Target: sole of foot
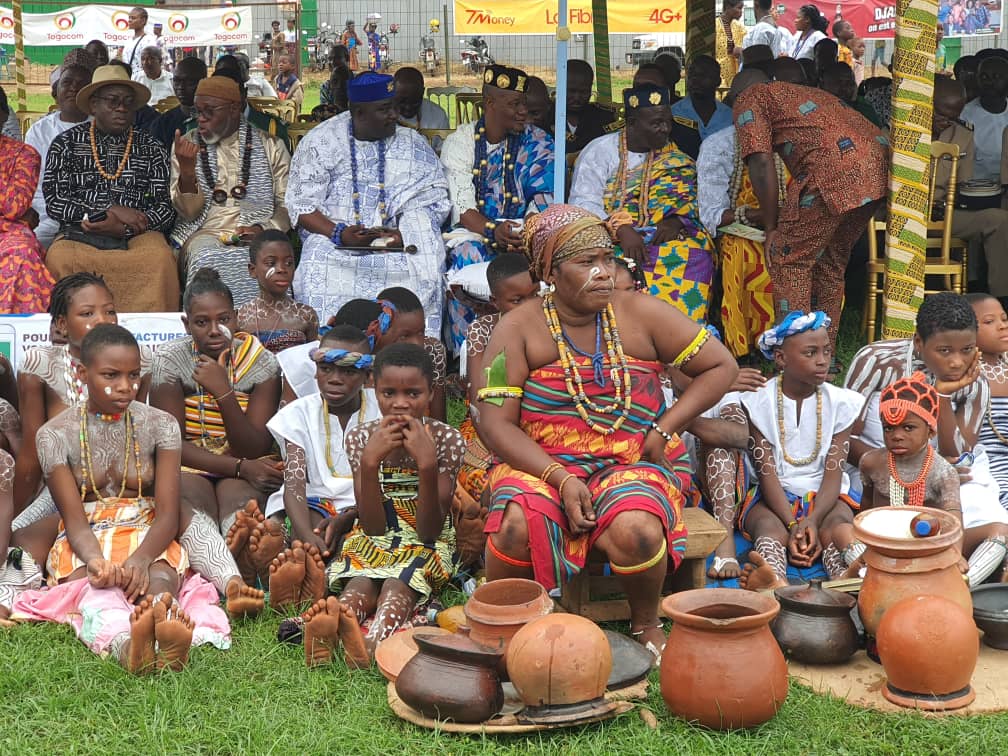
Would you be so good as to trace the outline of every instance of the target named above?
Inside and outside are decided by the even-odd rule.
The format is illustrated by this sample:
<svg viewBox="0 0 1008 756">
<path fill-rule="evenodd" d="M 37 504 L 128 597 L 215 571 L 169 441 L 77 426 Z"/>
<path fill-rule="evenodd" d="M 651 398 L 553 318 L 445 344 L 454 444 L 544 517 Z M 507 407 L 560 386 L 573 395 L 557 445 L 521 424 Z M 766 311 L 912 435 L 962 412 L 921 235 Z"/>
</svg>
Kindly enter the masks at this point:
<svg viewBox="0 0 1008 756">
<path fill-rule="evenodd" d="M 756 591 L 788 586 L 788 582 L 780 577 L 758 552 L 752 551 L 749 555 L 750 564 L 745 565 L 739 578 L 739 584 L 741 588 Z"/>
<path fill-rule="evenodd" d="M 130 617 L 130 646 L 126 661 L 126 667 L 129 672 L 139 674 L 149 671 L 154 668 L 156 655 L 155 650 L 155 620 L 152 597 L 147 595 L 133 610 Z"/>
<path fill-rule="evenodd" d="M 255 529 L 264 519 L 256 501 L 250 500 L 243 509 L 237 513 L 235 521 L 229 530 L 225 538 L 227 546 L 238 564 L 240 573 L 247 584 L 254 584 L 257 576 L 255 567 L 252 563 L 248 549 L 250 538 Z"/>
<path fill-rule="evenodd" d="M 305 575 L 301 590 L 300 601 L 313 601 L 313 602 L 325 597 L 327 590 L 327 582 L 324 561 L 318 548 L 312 544 L 304 547 L 306 556 L 305 561 Z"/>
<path fill-rule="evenodd" d="M 264 591 L 250 587 L 244 583 L 243 579 L 235 578 L 228 583 L 225 594 L 225 606 L 228 613 L 232 618 L 244 618 L 253 617 L 261 613 L 265 606 Z"/>
<path fill-rule="evenodd" d="M 294 546 L 279 553 L 272 561 L 269 567 L 269 603 L 272 608 L 278 610 L 285 609 L 302 602 L 301 592 L 306 573 L 306 553 L 298 541 Z"/>
<path fill-rule="evenodd" d="M 282 526 L 273 520 L 267 518 L 257 524 L 250 535 L 248 549 L 249 560 L 257 572 L 259 579 L 265 584 L 269 577 L 269 568 L 273 559 L 284 549 L 285 537 Z"/>
<path fill-rule="evenodd" d="M 345 662 L 350 669 L 368 669 L 371 664 L 371 658 L 366 647 L 364 636 L 354 612 L 347 606 L 339 604 L 340 617 L 339 632 L 340 639 L 343 644 Z"/>
<path fill-rule="evenodd" d="M 305 621 L 303 637 L 306 666 L 310 668 L 325 665 L 331 662 L 339 641 L 341 616 L 339 600 L 333 597 L 315 602 L 302 617 Z"/>
<path fill-rule="evenodd" d="M 181 610 L 176 602 L 167 594 L 154 604 L 154 632 L 158 650 L 157 661 L 158 668 L 179 671 L 186 666 L 191 646 L 194 624 L 187 614 Z"/>
</svg>

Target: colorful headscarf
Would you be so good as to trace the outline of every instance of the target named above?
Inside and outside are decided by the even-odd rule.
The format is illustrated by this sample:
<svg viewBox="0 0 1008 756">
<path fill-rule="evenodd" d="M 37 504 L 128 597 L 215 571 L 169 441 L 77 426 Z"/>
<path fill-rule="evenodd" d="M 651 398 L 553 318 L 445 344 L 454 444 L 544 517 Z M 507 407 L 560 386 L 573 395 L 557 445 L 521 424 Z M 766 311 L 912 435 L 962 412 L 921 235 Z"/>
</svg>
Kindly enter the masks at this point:
<svg viewBox="0 0 1008 756">
<path fill-rule="evenodd" d="M 309 353 L 310 359 L 317 363 L 333 364 L 337 367 L 352 368 L 360 370 L 370 369 L 373 364 L 373 355 L 342 349 L 330 349 L 314 348 Z"/>
<path fill-rule="evenodd" d="M 381 308 L 381 312 L 377 318 L 369 324 L 365 330 L 365 334 L 367 337 L 372 351 L 375 349 L 377 342 L 390 328 L 396 313 L 396 308 L 394 304 L 387 300 L 375 300 Z"/>
<path fill-rule="evenodd" d="M 908 413 L 914 414 L 926 422 L 932 432 L 937 431 L 939 401 L 936 390 L 928 381 L 924 373 L 918 371 L 907 377 L 901 378 L 883 389 L 880 396 L 879 410 L 881 422 L 886 425 L 898 425 L 904 421 Z"/>
<path fill-rule="evenodd" d="M 555 266 L 584 250 L 596 248 L 613 248 L 613 243 L 604 221 L 588 211 L 572 205 L 553 204 L 541 213 L 527 218 L 523 230 L 526 253 L 529 257 L 531 272 L 539 280 L 547 280 Z"/>
<path fill-rule="evenodd" d="M 831 318 L 822 311 L 814 311 L 807 314 L 801 311 L 792 311 L 777 325 L 765 331 L 760 337 L 757 345 L 763 355 L 768 359 L 773 359 L 774 350 L 780 347 L 788 337 L 809 331 L 813 331 L 828 328 L 831 324 Z"/>
</svg>

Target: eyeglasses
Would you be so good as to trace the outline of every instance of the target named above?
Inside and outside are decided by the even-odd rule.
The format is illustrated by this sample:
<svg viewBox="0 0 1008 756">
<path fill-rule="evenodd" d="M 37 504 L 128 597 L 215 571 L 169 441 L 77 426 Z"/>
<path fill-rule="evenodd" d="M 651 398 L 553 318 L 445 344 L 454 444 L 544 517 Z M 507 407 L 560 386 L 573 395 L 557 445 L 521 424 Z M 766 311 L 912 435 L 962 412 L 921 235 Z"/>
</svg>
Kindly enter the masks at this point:
<svg viewBox="0 0 1008 756">
<path fill-rule="evenodd" d="M 213 118 L 216 112 L 222 109 L 232 107 L 229 105 L 220 105 L 216 106 L 199 109 L 198 107 L 195 111 L 197 119 L 209 120 Z"/>
<path fill-rule="evenodd" d="M 125 110 L 130 111 L 136 108 L 136 99 L 132 97 L 107 96 L 94 96 L 94 99 L 103 102 L 108 109 L 113 110 Z"/>
</svg>

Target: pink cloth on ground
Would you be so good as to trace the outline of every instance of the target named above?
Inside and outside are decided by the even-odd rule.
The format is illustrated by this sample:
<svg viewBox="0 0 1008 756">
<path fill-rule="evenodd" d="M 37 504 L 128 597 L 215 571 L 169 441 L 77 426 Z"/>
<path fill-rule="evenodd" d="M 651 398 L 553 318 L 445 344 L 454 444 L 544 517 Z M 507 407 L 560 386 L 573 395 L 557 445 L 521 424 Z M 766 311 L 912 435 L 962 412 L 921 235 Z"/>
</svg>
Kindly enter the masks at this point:
<svg viewBox="0 0 1008 756">
<path fill-rule="evenodd" d="M 71 625 L 80 640 L 97 654 L 105 656 L 114 640 L 122 634 L 130 632 L 129 618 L 135 606 L 127 601 L 122 589 L 95 589 L 86 578 L 66 582 L 52 588 L 24 591 L 16 598 L 11 609 L 11 619 L 18 621 L 47 621 Z M 211 644 L 220 649 L 230 648 L 230 625 L 226 614 L 219 605 L 219 595 L 214 587 L 197 574 L 189 572 L 184 580 L 178 596 L 179 605 L 195 624 L 192 645 Z"/>
</svg>

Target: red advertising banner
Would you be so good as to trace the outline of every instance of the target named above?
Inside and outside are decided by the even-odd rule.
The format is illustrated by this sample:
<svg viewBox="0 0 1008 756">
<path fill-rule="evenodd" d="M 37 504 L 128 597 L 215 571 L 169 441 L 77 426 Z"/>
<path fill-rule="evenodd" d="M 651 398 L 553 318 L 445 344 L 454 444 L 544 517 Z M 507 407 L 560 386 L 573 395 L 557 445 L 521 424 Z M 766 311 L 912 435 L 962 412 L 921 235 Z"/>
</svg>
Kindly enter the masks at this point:
<svg viewBox="0 0 1008 756">
<path fill-rule="evenodd" d="M 832 37 L 832 23 L 841 18 L 853 24 L 856 36 L 874 39 L 890 39 L 894 37 L 896 17 L 896 4 L 890 0 L 845 0 L 830 2 L 822 0 L 779 0 L 776 6 L 779 24 L 794 33 L 794 20 L 798 10 L 804 4 L 814 4 L 831 24 L 828 32 Z M 938 20 L 945 24 L 946 36 L 970 36 L 980 34 L 998 34 L 1001 28 L 1002 0 L 939 0 Z"/>
</svg>

